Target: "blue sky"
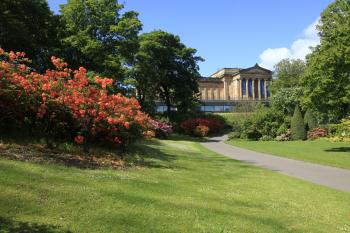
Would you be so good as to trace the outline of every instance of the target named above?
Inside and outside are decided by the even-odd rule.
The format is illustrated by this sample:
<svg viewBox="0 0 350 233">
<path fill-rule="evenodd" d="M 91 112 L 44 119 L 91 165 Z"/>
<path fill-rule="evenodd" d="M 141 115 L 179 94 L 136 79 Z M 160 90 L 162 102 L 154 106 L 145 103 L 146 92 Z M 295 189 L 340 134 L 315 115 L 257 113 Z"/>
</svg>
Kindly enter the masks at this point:
<svg viewBox="0 0 350 233">
<path fill-rule="evenodd" d="M 308 51 L 308 47 L 316 45 L 318 41 L 317 33 L 313 27 L 321 12 L 333 1 L 329 0 L 220 0 L 213 1 L 204 0 L 123 0 L 126 10 L 134 10 L 140 13 L 140 18 L 144 26 L 142 31 L 147 32 L 157 29 L 161 29 L 179 35 L 185 44 L 198 50 L 198 54 L 204 58 L 205 62 L 200 63 L 200 71 L 203 76 L 207 76 L 219 69 L 225 67 L 249 67 L 257 63 L 271 69 L 275 63 L 284 58 L 303 58 Z M 48 0 L 50 6 L 54 12 L 59 13 L 59 4 L 64 4 L 67 0 Z"/>
</svg>

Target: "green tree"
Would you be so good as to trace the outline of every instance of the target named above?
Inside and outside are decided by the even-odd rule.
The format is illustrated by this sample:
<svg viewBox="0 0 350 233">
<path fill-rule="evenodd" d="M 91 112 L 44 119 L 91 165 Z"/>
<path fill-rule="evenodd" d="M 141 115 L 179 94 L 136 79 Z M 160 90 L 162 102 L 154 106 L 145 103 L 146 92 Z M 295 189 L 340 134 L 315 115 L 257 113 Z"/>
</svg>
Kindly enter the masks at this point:
<svg viewBox="0 0 350 233">
<path fill-rule="evenodd" d="M 116 79 L 123 76 L 127 67 L 133 64 L 134 60 L 134 56 L 138 48 L 138 34 L 142 28 L 142 24 L 138 18 L 138 13 L 131 11 L 126 12 L 121 15 L 121 11 L 124 7 L 115 0 L 68 0 L 67 4 L 61 5 L 62 21 L 64 26 L 63 35 L 64 46 L 68 46 L 64 50 L 65 57 L 73 66 L 83 65 L 89 69 L 99 73 Z"/>
<path fill-rule="evenodd" d="M 318 124 L 316 119 L 312 111 L 308 108 L 306 112 L 305 111 L 304 119 L 304 123 L 306 127 L 306 128 L 308 131 L 313 129 L 317 128 Z"/>
<path fill-rule="evenodd" d="M 271 99 L 272 105 L 273 108 L 277 110 L 277 111 L 290 116 L 293 115 L 294 110 L 296 105 L 298 105 L 299 101 L 299 99 L 302 95 L 302 89 L 299 87 L 291 87 L 287 88 L 282 88 L 273 95 Z"/>
<path fill-rule="evenodd" d="M 2 0 L 0 3 L 0 47 L 8 51 L 24 51 L 33 61 L 32 66 L 37 69 L 42 70 L 48 67 L 49 56 L 54 55 L 55 48 L 59 48 L 59 41 L 57 28 L 59 24 L 59 16 L 54 16 L 50 9 L 46 0 Z"/>
<path fill-rule="evenodd" d="M 179 37 L 163 31 L 155 31 L 140 35 L 140 48 L 136 56 L 136 62 L 130 76 L 136 89 L 137 98 L 145 110 L 150 112 L 153 106 L 154 110 L 154 101 L 158 99 L 164 102 L 168 109 L 167 113 L 169 117 L 174 106 L 180 112 L 188 112 L 198 101 L 198 79 L 200 76 L 198 72 L 199 68 L 197 62 L 204 60 L 200 57 L 196 56 L 196 50 L 192 48 L 188 48 L 181 42 Z"/>
<path fill-rule="evenodd" d="M 300 81 L 306 67 L 306 66 L 305 62 L 299 59 L 293 60 L 288 59 L 284 59 L 275 65 L 275 71 L 274 73 L 275 79 L 272 84 L 271 89 L 273 93 L 274 94 L 283 88 L 292 88 L 299 87 L 300 85 Z"/>
<path fill-rule="evenodd" d="M 311 107 L 317 110 L 321 115 L 322 119 L 327 122 L 334 122 L 346 116 L 350 110 L 350 1 L 346 0 L 336 0 L 328 6 L 321 15 L 320 22 L 318 26 L 321 42 L 307 58 L 307 68 L 303 79 L 304 93 L 303 104 Z"/>
<path fill-rule="evenodd" d="M 303 118 L 298 105 L 296 105 L 295 110 L 293 116 L 291 120 L 291 135 L 293 140 L 303 140 L 306 138 L 306 134 L 304 122 Z"/>
</svg>

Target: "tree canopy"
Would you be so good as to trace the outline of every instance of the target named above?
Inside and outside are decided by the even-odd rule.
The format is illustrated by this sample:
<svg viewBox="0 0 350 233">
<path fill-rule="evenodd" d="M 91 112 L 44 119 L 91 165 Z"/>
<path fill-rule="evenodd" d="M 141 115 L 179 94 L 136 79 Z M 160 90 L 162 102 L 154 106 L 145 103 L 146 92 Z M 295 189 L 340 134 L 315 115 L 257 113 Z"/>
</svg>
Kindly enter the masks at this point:
<svg viewBox="0 0 350 233">
<path fill-rule="evenodd" d="M 299 87 L 300 85 L 300 81 L 306 67 L 306 66 L 305 62 L 299 59 L 294 60 L 288 59 L 284 59 L 275 65 L 275 78 L 276 78 L 272 84 L 272 92 L 275 93 L 279 90 L 283 88 L 292 88 Z"/>
<path fill-rule="evenodd" d="M 320 21 L 318 26 L 321 42 L 307 58 L 307 67 L 303 78 L 304 94 L 303 101 L 304 105 L 309 106 L 317 110 L 321 114 L 323 121 L 328 122 L 336 121 L 346 116 L 350 110 L 350 1 L 346 0 L 336 0 L 328 6 L 321 15 Z"/>
<path fill-rule="evenodd" d="M 142 24 L 138 18 L 138 13 L 133 11 L 128 11 L 122 14 L 123 5 L 114 0 L 68 0 L 67 4 L 61 6 L 62 20 L 64 27 L 63 44 L 69 48 L 65 48 L 66 59 L 73 65 L 83 65 L 89 69 L 99 73 L 113 78 L 122 77 L 127 66 L 133 63 L 135 54 L 138 48 L 138 34 L 142 28 Z"/>
<path fill-rule="evenodd" d="M 58 16 L 54 16 L 50 9 L 46 0 L 2 0 L 0 3 L 0 47 L 6 50 L 21 51 L 25 51 L 28 56 L 33 60 L 33 66 L 38 69 L 42 70 L 45 69 L 48 64 L 47 59 L 53 54 L 54 48 L 59 47 L 59 42 L 57 29 L 59 21 L 58 20 Z"/>
<path fill-rule="evenodd" d="M 145 110 L 151 110 L 154 106 L 154 100 L 158 99 L 163 101 L 167 107 L 168 116 L 172 108 L 177 108 L 178 111 L 185 112 L 192 108 L 198 100 L 198 88 L 199 68 L 197 62 L 204 60 L 196 54 L 196 50 L 192 48 L 188 48 L 181 42 L 179 37 L 163 31 L 155 31 L 140 35 L 140 48 L 136 55 L 136 61 L 130 76 L 132 81 L 136 88 L 137 92 L 137 97 L 141 104 Z"/>
</svg>

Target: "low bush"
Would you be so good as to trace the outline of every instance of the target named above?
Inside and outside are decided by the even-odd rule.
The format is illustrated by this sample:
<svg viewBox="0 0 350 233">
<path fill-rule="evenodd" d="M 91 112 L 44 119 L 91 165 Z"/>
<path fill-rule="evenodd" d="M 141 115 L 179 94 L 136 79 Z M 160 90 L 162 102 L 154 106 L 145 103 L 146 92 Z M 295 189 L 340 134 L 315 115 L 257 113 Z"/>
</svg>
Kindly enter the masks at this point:
<svg viewBox="0 0 350 233">
<path fill-rule="evenodd" d="M 152 126 L 155 133 L 155 137 L 162 139 L 166 139 L 173 131 L 172 126 L 168 123 L 155 120 L 151 120 L 150 122 Z"/>
<path fill-rule="evenodd" d="M 250 115 L 245 119 L 241 125 L 241 131 L 242 133 L 241 138 L 245 138 L 251 140 L 258 140 L 265 135 L 265 140 L 269 138 L 274 139 L 277 135 L 277 133 L 282 124 L 286 123 L 285 122 L 284 116 L 277 112 L 272 108 L 264 108 Z"/>
<path fill-rule="evenodd" d="M 291 139 L 291 131 L 292 130 L 288 129 L 286 131 L 275 138 L 276 141 L 290 141 Z"/>
<path fill-rule="evenodd" d="M 55 68 L 42 74 L 33 71 L 26 65 L 31 63 L 23 53 L 6 52 L 0 48 L 0 121 L 4 118 L 13 123 L 15 128 L 20 131 L 25 127 L 45 138 L 49 145 L 59 137 L 64 140 L 83 144 L 86 150 L 91 143 L 104 143 L 123 148 L 136 139 L 148 134 L 150 126 L 150 118 L 142 112 L 138 101 L 133 98 L 127 98 L 119 94 L 112 94 L 113 80 L 96 76 L 88 78 L 86 69 L 81 67 L 77 70 L 69 69 L 67 63 L 53 56 L 51 60 Z"/>
<path fill-rule="evenodd" d="M 203 137 L 208 136 L 210 130 L 208 129 L 210 128 L 204 125 L 200 125 L 196 126 L 196 127 L 193 133 L 195 137 L 196 136 L 199 137 Z"/>
<path fill-rule="evenodd" d="M 224 124 L 218 120 L 214 118 L 195 118 L 191 119 L 185 120 L 180 123 L 180 127 L 183 133 L 194 136 L 200 136 L 198 130 L 200 130 L 204 131 L 203 129 L 199 129 L 196 127 L 201 126 L 206 126 L 208 129 L 207 135 L 212 134 L 219 133 L 223 130 L 224 126 Z"/>
<path fill-rule="evenodd" d="M 228 139 L 230 140 L 235 139 L 239 139 L 241 137 L 241 133 L 238 131 L 234 131 L 230 133 L 229 132 Z"/>
<path fill-rule="evenodd" d="M 350 141 L 350 117 L 345 117 L 347 118 L 342 119 L 340 123 L 338 124 L 332 124 L 328 126 L 328 131 L 332 141 Z"/>
<path fill-rule="evenodd" d="M 307 138 L 310 140 L 314 140 L 322 137 L 326 137 L 327 136 L 327 132 L 326 129 L 320 128 L 314 128 L 314 129 L 308 132 Z"/>
</svg>

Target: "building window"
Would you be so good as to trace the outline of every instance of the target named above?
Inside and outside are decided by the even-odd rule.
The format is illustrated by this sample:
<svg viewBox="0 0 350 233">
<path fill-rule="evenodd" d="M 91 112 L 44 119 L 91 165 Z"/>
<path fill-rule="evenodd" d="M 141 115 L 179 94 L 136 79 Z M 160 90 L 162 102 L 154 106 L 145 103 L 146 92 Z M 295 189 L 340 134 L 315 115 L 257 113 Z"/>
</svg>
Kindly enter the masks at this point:
<svg viewBox="0 0 350 233">
<path fill-rule="evenodd" d="M 265 98 L 265 80 L 260 80 L 260 86 L 261 98 Z"/>
<path fill-rule="evenodd" d="M 159 113 L 163 113 L 167 111 L 167 106 L 161 105 L 156 107 L 156 111 Z"/>
<path fill-rule="evenodd" d="M 252 97 L 252 80 L 250 80 L 252 79 L 248 80 L 248 93 L 249 97 Z"/>
<path fill-rule="evenodd" d="M 205 112 L 226 112 L 231 110 L 231 106 L 215 105 L 211 106 L 200 106 L 200 111 Z"/>
<path fill-rule="evenodd" d="M 246 81 L 244 78 L 241 83 L 242 83 L 242 88 L 241 86 L 242 92 L 242 96 L 245 96 L 246 94 Z"/>
</svg>

